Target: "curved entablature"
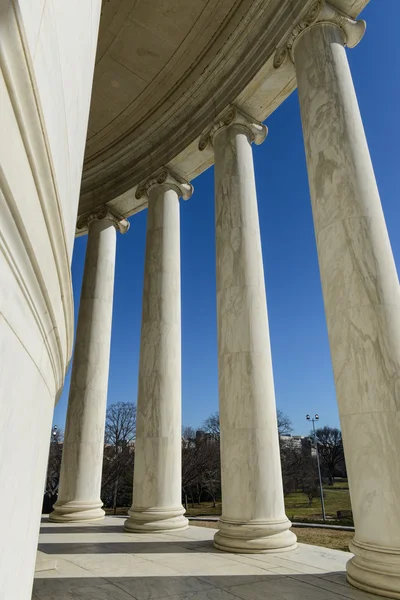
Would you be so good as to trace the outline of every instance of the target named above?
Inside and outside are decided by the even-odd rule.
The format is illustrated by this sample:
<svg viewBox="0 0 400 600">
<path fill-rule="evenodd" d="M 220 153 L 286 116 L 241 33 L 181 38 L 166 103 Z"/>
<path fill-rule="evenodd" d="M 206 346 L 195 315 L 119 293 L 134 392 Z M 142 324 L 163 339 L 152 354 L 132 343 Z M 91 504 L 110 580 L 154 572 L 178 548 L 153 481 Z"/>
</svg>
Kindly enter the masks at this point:
<svg viewBox="0 0 400 600">
<path fill-rule="evenodd" d="M 105 203 L 127 217 L 146 207 L 146 199 L 136 197 L 137 184 L 165 165 L 189 182 L 213 163 L 212 149 L 198 150 L 199 138 L 215 119 L 232 104 L 262 123 L 296 87 L 294 68 L 291 60 L 277 61 L 277 51 L 284 48 L 293 29 L 303 23 L 313 12 L 318 13 L 328 6 L 324 0 L 240 0 L 230 2 L 206 1 L 195 3 L 173 2 L 160 4 L 158 0 L 112 0 L 104 4 L 100 30 L 79 211 L 82 215 Z M 332 0 L 329 5 L 351 17 L 356 16 L 369 0 Z"/>
</svg>

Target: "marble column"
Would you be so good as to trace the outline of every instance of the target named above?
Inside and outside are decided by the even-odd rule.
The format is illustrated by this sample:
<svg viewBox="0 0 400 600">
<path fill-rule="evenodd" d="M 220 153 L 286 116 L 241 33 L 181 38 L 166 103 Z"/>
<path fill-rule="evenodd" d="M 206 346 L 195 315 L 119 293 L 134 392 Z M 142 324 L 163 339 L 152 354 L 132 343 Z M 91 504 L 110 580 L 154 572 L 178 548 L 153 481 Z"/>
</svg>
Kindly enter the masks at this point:
<svg viewBox="0 0 400 600">
<path fill-rule="evenodd" d="M 148 197 L 147 229 L 139 373 L 138 389 L 133 502 L 128 518 L 125 522 L 125 530 L 129 532 L 149 532 L 185 529 L 188 525 L 181 502 L 181 317 L 180 284 L 180 235 L 179 196 L 187 199 L 191 196 L 193 187 L 166 169 L 162 169 L 138 188 L 136 198 Z"/>
<path fill-rule="evenodd" d="M 296 547 L 296 537 L 290 530 L 291 524 L 285 514 L 273 376 L 257 202 L 251 142 L 261 143 L 266 138 L 266 128 L 232 106 L 227 111 L 200 140 L 200 150 L 212 141 L 215 155 L 215 192 L 218 348 L 222 486 L 222 515 L 214 542 L 216 547 L 224 551 L 253 553 L 285 551 Z"/>
<path fill-rule="evenodd" d="M 106 209 L 102 208 L 88 217 L 88 238 L 72 369 L 61 469 L 58 499 L 50 516 L 50 521 L 73 522 L 91 521 L 103 518 L 102 502 L 100 498 L 105 426 L 111 334 L 116 244 L 116 228 L 123 233 L 130 227 L 126 219 L 118 218 Z"/>
<path fill-rule="evenodd" d="M 398 459 L 400 452 L 400 287 L 362 122 L 344 45 L 354 45 L 362 36 L 366 25 L 362 22 L 355 22 L 325 5 L 316 22 L 310 24 L 295 39 L 291 50 L 295 63 L 317 246 L 325 309 L 355 525 L 355 536 L 349 547 L 355 556 L 347 564 L 347 578 L 354 586 L 387 597 L 400 598 L 400 473 Z"/>
</svg>

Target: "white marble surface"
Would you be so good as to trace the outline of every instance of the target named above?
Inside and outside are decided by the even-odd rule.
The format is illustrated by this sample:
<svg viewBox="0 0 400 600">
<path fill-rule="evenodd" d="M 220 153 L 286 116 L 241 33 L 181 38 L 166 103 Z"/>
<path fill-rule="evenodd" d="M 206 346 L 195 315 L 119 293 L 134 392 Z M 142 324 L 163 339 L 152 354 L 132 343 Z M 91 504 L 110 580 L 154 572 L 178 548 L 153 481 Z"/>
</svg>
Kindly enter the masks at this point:
<svg viewBox="0 0 400 600">
<path fill-rule="evenodd" d="M 0 279 L 0 370 L 1 374 L 0 397 L 0 477 L 2 488 L 7 490 L 0 498 L 0 595 L 7 599 L 25 600 L 30 597 L 35 564 L 40 512 L 42 503 L 54 402 L 59 398 L 71 355 L 73 332 L 73 306 L 70 266 L 84 146 L 95 48 L 95 43 L 87 50 L 88 32 L 97 30 L 94 11 L 88 17 L 87 5 L 77 10 L 78 2 L 60 3 L 69 15 L 49 22 L 44 0 L 6 1 L 0 5 L 1 40 L 0 51 L 0 123 L 2 134 L 0 145 L 1 180 L 0 185 Z M 66 81 L 66 96 L 59 95 L 60 62 L 69 62 L 70 81 Z M 61 114 L 67 96 L 81 114 L 66 125 L 67 113 Z M 61 51 L 55 27 L 63 29 L 65 45 Z M 66 188 L 64 182 L 74 172 L 75 184 Z M 75 132 L 69 146 L 66 142 L 66 130 Z M 86 110 L 80 101 L 82 92 L 87 101 Z M 35 63 L 33 47 L 40 46 Z M 77 74 L 74 56 L 78 58 L 80 68 Z M 69 26 L 74 21 L 75 38 Z"/>
<path fill-rule="evenodd" d="M 116 245 L 116 231 L 114 221 L 106 217 L 99 220 L 95 218 L 89 226 L 89 232 L 81 294 L 67 413 L 58 499 L 49 518 L 59 521 L 82 521 L 102 518 L 104 514 L 100 497 L 103 456 L 105 420 L 107 397 L 112 318 Z"/>
<path fill-rule="evenodd" d="M 242 124 L 236 125 L 218 129 L 213 138 L 215 157 L 215 197 L 216 229 L 219 390 L 221 432 L 221 454 L 223 507 L 220 529 L 215 538 L 216 547 L 226 550 L 256 552 L 290 549 L 296 544 L 296 537 L 289 529 L 290 523 L 285 514 L 284 506 L 274 388 L 257 202 L 251 144 L 251 124 L 248 130 Z"/>
<path fill-rule="evenodd" d="M 45 554 L 45 553 L 37 550 L 35 568 L 35 573 L 43 571 L 47 571 L 55 569 L 57 565 L 57 562 L 54 556 Z"/>
<path fill-rule="evenodd" d="M 389 597 L 400 598 L 400 474 L 398 466 L 400 441 L 400 288 L 372 166 L 340 29 L 332 24 L 319 24 L 302 33 L 295 45 L 295 58 L 313 213 L 327 322 L 355 524 L 354 559 L 349 563 L 348 574 L 357 586 L 376 591 L 384 590 Z"/>
<path fill-rule="evenodd" d="M 178 192 L 169 185 L 154 185 L 149 191 L 145 265 L 137 410 L 137 423 L 135 449 L 134 489 L 133 504 L 124 527 L 130 531 L 150 531 L 174 529 L 188 527 L 181 501 L 181 315 L 180 292 L 180 225 Z"/>
<path fill-rule="evenodd" d="M 159 598 L 206 600 L 266 600 L 379 600 L 375 596 L 356 590 L 346 583 L 345 566 L 351 554 L 344 552 L 300 544 L 296 550 L 283 554 L 232 554 L 215 550 L 212 541 L 215 529 L 192 527 L 180 532 L 133 534 L 123 532 L 123 518 L 106 517 L 100 524 L 85 524 L 78 527 L 68 524 L 54 524 L 44 521 L 39 541 L 40 549 L 57 559 L 57 570 L 38 573 L 35 580 L 33 600 L 132 600 L 151 600 Z"/>
<path fill-rule="evenodd" d="M 87 129 L 100 16 L 101 0 L 71 0 L 64 2 L 56 0 L 20 0 L 18 4 L 28 49 L 32 63 L 42 110 L 56 178 L 69 255 L 71 259 L 72 253 Z"/>
</svg>

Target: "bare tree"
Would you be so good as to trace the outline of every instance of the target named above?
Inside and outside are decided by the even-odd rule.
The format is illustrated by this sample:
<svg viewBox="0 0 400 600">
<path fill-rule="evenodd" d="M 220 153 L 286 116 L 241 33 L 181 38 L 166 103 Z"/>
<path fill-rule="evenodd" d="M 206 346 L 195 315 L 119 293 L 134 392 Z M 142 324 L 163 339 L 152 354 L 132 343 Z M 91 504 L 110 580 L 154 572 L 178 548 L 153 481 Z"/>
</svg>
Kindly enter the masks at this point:
<svg viewBox="0 0 400 600">
<path fill-rule="evenodd" d="M 182 491 L 186 508 L 189 496 L 191 498 L 193 508 L 195 500 L 200 503 L 202 494 L 205 492 L 212 498 L 214 505 L 219 494 L 221 485 L 220 468 L 220 455 L 219 440 L 215 439 L 211 434 L 205 431 L 196 431 L 190 427 L 185 427 L 183 431 L 182 448 Z"/>
<path fill-rule="evenodd" d="M 218 411 L 214 413 L 204 421 L 203 426 L 204 431 L 210 435 L 213 439 L 219 442 L 220 440 L 220 424 L 219 413 Z"/>
<path fill-rule="evenodd" d="M 312 502 L 314 498 L 318 497 L 319 493 L 319 489 L 318 482 L 312 477 L 306 477 L 302 479 L 301 488 L 303 493 L 307 496 L 309 503 L 309 507 L 312 507 Z"/>
<path fill-rule="evenodd" d="M 182 441 L 183 445 L 189 446 L 194 444 L 195 442 L 196 436 L 196 432 L 194 428 L 190 426 L 184 426 L 182 429 Z"/>
<path fill-rule="evenodd" d="M 203 429 L 215 439 L 219 441 L 220 439 L 220 425 L 219 412 L 217 411 L 205 420 L 203 424 Z M 291 419 L 280 410 L 277 410 L 277 424 L 278 428 L 279 436 L 286 435 L 290 435 L 293 429 Z"/>
<path fill-rule="evenodd" d="M 281 437 L 280 442 L 280 451 L 283 486 L 284 495 L 294 492 L 298 487 L 299 484 L 301 471 L 305 458 L 303 449 L 298 447 L 291 443 L 291 440 L 283 440 Z"/>
<path fill-rule="evenodd" d="M 46 481 L 46 485 L 44 501 L 44 512 L 50 512 L 53 505 L 57 498 L 60 475 L 63 446 L 63 431 L 56 426 L 52 430 L 50 443 L 48 463 Z"/>
<path fill-rule="evenodd" d="M 193 506 L 195 501 L 200 502 L 200 498 L 204 493 L 212 500 L 215 507 L 217 497 L 220 497 L 221 487 L 220 452 L 220 424 L 219 413 L 215 412 L 205 420 L 201 431 L 196 431 L 191 427 L 184 427 L 182 433 L 182 489 L 186 507 L 189 495 Z M 280 436 L 290 434 L 292 427 L 291 420 L 281 411 L 277 412 L 277 424 Z M 286 481 L 298 471 L 298 465 L 302 458 L 294 455 L 291 460 L 286 460 L 285 465 L 287 473 Z M 292 454 L 288 446 L 286 454 L 287 458 Z"/>
<path fill-rule="evenodd" d="M 284 412 L 278 409 L 277 412 L 277 419 L 278 433 L 280 437 L 285 435 L 289 435 L 292 433 L 293 429 L 292 422 L 288 416 L 283 413 Z"/>
<path fill-rule="evenodd" d="M 340 466 L 343 467 L 344 457 L 344 453 L 341 430 L 327 426 L 326 426 L 316 430 L 316 435 L 318 444 L 318 448 L 322 466 L 328 474 L 330 483 L 333 483 L 336 469 Z"/>
<path fill-rule="evenodd" d="M 124 402 L 119 402 L 108 407 L 106 415 L 104 460 L 103 465 L 102 495 L 108 495 L 112 492 L 112 506 L 115 515 L 118 502 L 118 495 L 121 484 L 121 479 L 128 477 L 128 488 L 133 474 L 134 446 L 134 442 L 136 435 L 136 404 Z"/>
</svg>

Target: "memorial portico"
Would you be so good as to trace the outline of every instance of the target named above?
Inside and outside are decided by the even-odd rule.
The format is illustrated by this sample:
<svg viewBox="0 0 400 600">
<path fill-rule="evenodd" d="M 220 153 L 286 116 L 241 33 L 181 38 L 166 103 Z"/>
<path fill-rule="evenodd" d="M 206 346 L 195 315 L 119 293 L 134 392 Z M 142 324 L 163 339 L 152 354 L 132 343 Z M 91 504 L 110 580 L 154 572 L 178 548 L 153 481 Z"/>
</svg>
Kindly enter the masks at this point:
<svg viewBox="0 0 400 600">
<path fill-rule="evenodd" d="M 231 554 L 280 554 L 290 561 L 298 545 L 284 506 L 271 348 L 253 155 L 260 143 L 268 144 L 266 120 L 297 86 L 322 289 L 355 525 L 346 577 L 353 586 L 385 597 L 400 598 L 400 434 L 400 294 L 399 283 L 346 52 L 362 40 L 366 22 L 357 18 L 366 0 L 267 0 L 263 2 L 202 2 L 176 8 L 151 0 L 72 3 L 56 10 L 50 0 L 33 0 L 35 10 L 44 16 L 39 26 L 26 2 L 0 10 L 3 26 L 0 54 L 4 135 L 0 148 L 1 233 L 0 256 L 5 285 L 1 298 L 1 405 L 5 426 L 0 427 L 0 479 L 11 492 L 0 512 L 23 515 L 29 526 L 3 519 L 0 570 L 0 591 L 7 598 L 30 599 L 53 403 L 59 399 L 72 350 L 73 313 L 70 265 L 74 236 L 88 235 L 71 378 L 58 500 L 49 519 L 55 523 L 102 523 L 101 478 L 111 339 L 117 232 L 125 233 L 138 211 L 147 210 L 147 221 L 138 384 L 134 482 L 133 503 L 121 534 L 136 541 L 164 535 L 187 536 L 188 523 L 181 500 L 181 337 L 180 202 L 195 196 L 193 180 L 214 164 L 218 378 L 221 437 L 222 513 L 214 539 L 215 548 Z M 18 429 L 26 457 L 18 482 L 11 484 L 17 458 L 7 452 Z"/>
</svg>

